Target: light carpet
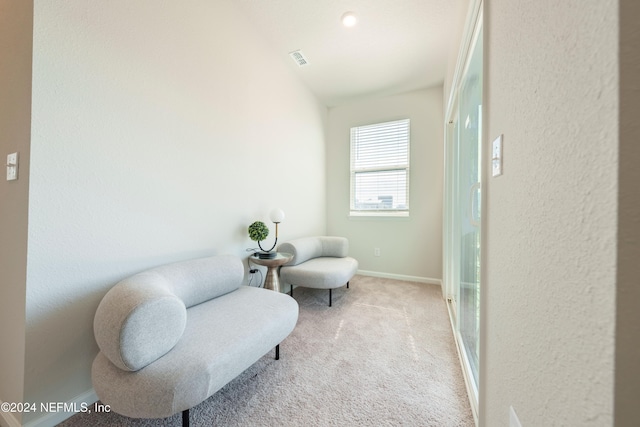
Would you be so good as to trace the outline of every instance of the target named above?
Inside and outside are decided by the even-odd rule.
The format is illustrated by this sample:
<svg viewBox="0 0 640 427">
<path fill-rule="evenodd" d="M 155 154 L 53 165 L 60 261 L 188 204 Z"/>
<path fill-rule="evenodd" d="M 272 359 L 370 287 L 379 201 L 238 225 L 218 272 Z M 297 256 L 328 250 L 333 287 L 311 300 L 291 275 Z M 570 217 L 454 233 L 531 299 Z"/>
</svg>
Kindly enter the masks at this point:
<svg viewBox="0 0 640 427">
<path fill-rule="evenodd" d="M 333 291 L 333 307 L 328 307 L 328 290 L 294 288 L 294 297 L 300 304 L 299 320 L 293 332 L 280 346 L 280 361 L 274 360 L 274 352 L 269 353 L 207 400 L 190 410 L 192 426 L 256 427 L 263 426 L 399 426 L 470 427 L 475 425 L 468 400 L 444 301 L 439 286 L 362 276 L 352 278 L 349 290 L 343 287 Z M 77 414 L 59 425 L 64 427 L 95 426 L 181 426 L 181 414 L 165 419 L 132 419 L 113 413 Z"/>
</svg>

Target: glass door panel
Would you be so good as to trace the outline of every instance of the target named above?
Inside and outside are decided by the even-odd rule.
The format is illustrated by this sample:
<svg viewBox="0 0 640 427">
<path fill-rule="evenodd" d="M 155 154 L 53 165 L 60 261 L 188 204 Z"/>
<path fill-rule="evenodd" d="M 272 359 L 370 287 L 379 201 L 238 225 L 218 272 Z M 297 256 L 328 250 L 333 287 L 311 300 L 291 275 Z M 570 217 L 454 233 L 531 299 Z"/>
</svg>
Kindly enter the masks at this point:
<svg viewBox="0 0 640 427">
<path fill-rule="evenodd" d="M 458 270 L 459 288 L 457 294 L 458 329 L 468 364 L 477 389 L 478 380 L 480 295 L 480 262 L 481 170 L 482 122 L 482 55 L 483 47 L 481 30 L 479 30 L 471 50 L 471 56 L 459 90 L 457 136 L 458 162 L 454 176 L 457 186 L 457 204 L 455 212 L 459 244 L 459 251 L 457 255 L 459 260 Z"/>
</svg>

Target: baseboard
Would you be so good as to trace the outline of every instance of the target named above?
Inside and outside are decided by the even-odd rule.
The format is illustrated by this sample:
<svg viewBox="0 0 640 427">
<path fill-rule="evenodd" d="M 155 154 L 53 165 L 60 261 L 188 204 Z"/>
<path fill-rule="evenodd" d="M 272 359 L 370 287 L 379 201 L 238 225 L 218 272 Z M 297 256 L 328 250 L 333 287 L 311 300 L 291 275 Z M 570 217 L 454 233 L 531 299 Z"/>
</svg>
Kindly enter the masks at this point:
<svg viewBox="0 0 640 427">
<path fill-rule="evenodd" d="M 396 274 L 379 272 L 363 270 L 358 270 L 357 274 L 365 276 L 377 277 L 384 278 L 407 281 L 423 283 L 432 284 L 442 286 L 442 281 L 439 279 L 424 277 L 405 275 Z"/>
<path fill-rule="evenodd" d="M 0 410 L 0 427 L 21 427 L 21 423 L 14 417 L 13 413 Z M 4 403 L 1 399 L 0 401 L 0 406 Z"/>
<path fill-rule="evenodd" d="M 61 411 L 59 412 L 50 412 L 44 413 L 39 417 L 26 423 L 23 427 L 53 427 L 79 412 L 67 412 Z M 99 400 L 94 390 L 91 389 L 75 397 L 66 403 L 68 407 L 74 407 L 79 409 L 88 407 L 89 410 L 93 411 L 93 404 Z M 22 425 L 18 424 L 16 426 L 20 427 Z"/>
</svg>

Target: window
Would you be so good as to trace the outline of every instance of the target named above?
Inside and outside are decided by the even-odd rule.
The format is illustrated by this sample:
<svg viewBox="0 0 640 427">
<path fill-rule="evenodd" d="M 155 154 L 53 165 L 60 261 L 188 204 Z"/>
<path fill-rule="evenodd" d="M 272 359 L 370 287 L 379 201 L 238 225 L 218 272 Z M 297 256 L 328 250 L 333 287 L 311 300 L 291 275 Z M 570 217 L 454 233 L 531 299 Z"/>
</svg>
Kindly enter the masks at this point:
<svg viewBox="0 0 640 427">
<path fill-rule="evenodd" d="M 351 128 L 351 168 L 350 215 L 408 216 L 409 210 L 409 159 L 410 125 L 409 119 L 393 121 Z"/>
</svg>

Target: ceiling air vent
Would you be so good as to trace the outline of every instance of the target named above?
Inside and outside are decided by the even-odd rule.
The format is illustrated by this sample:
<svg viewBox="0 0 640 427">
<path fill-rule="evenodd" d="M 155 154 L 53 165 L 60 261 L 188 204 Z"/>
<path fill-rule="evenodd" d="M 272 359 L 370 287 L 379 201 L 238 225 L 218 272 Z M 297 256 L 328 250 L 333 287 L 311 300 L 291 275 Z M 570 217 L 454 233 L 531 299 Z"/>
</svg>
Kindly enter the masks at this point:
<svg viewBox="0 0 640 427">
<path fill-rule="evenodd" d="M 300 50 L 295 50 L 297 51 L 290 52 L 289 54 L 291 57 L 297 64 L 300 67 L 307 65 L 309 63 Z"/>
</svg>

